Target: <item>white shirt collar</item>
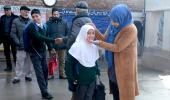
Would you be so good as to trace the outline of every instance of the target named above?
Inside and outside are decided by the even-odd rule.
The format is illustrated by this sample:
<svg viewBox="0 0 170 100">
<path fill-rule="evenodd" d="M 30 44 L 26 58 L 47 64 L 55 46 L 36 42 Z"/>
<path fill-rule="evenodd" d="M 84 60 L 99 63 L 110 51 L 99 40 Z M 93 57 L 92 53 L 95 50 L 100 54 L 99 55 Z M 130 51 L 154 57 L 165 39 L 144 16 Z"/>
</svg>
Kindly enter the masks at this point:
<svg viewBox="0 0 170 100">
<path fill-rule="evenodd" d="M 41 27 L 43 24 L 42 23 L 38 24 L 40 23 L 36 23 L 37 26 Z"/>
<path fill-rule="evenodd" d="M 43 23 L 38 24 L 40 23 L 36 23 L 36 25 L 43 29 Z"/>
</svg>

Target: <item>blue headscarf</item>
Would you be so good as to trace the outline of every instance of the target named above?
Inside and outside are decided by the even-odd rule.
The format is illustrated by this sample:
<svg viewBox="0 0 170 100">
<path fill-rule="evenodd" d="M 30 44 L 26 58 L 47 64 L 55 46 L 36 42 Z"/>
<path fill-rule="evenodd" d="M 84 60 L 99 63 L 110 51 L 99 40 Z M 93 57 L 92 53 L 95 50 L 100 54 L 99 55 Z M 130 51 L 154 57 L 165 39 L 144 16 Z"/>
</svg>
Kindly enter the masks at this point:
<svg viewBox="0 0 170 100">
<path fill-rule="evenodd" d="M 129 10 L 128 6 L 123 4 L 120 4 L 116 6 L 111 9 L 110 17 L 111 21 L 119 23 L 119 27 L 115 27 L 111 24 L 109 25 L 108 38 L 106 40 L 107 43 L 114 43 L 114 41 L 117 35 L 121 30 L 122 29 L 128 25 L 132 23 L 133 23 L 132 15 L 130 10 Z M 114 59 L 113 52 L 106 50 L 106 53 L 105 53 L 108 64 L 109 69 L 110 68 L 114 67 L 114 61 L 113 63 Z"/>
</svg>

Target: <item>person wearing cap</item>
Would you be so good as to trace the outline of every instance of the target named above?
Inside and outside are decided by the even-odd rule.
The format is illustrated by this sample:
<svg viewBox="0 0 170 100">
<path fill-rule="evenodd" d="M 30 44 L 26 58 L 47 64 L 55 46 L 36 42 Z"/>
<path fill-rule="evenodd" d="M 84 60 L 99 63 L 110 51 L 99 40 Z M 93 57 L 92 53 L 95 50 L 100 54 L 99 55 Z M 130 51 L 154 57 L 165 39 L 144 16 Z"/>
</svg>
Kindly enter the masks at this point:
<svg viewBox="0 0 170 100">
<path fill-rule="evenodd" d="M 10 34 L 15 44 L 17 49 L 17 53 L 16 55 L 17 57 L 15 71 L 15 76 L 13 80 L 13 82 L 14 84 L 19 83 L 22 76 L 25 75 L 25 79 L 27 82 L 32 81 L 31 75 L 32 73 L 32 62 L 31 62 L 29 54 L 24 50 L 23 36 L 23 32 L 25 28 L 31 21 L 31 19 L 29 17 L 29 13 L 30 9 L 26 6 L 21 6 L 20 9 L 20 16 L 13 21 L 12 25 L 11 34 Z"/>
<path fill-rule="evenodd" d="M 88 11 L 88 5 L 86 1 L 80 1 L 76 3 L 74 7 L 75 7 L 76 12 L 76 16 L 73 18 L 71 28 L 71 32 L 67 41 L 66 46 L 67 44 L 67 49 L 69 49 L 75 41 L 76 38 L 82 26 L 86 24 L 87 23 L 91 23 L 92 21 L 89 16 Z"/>
<path fill-rule="evenodd" d="M 46 24 L 47 24 L 47 33 L 49 37 L 54 38 L 63 38 L 65 40 L 67 39 L 68 33 L 68 28 L 67 24 L 62 18 L 60 15 L 59 10 L 58 8 L 53 8 L 52 11 L 52 17 L 50 17 Z M 48 49 L 49 47 L 50 54 L 51 56 L 56 55 L 57 59 L 59 62 L 59 79 L 66 79 L 64 67 L 65 63 L 65 55 L 66 45 L 63 43 L 58 45 L 54 44 L 49 44 Z M 53 79 L 54 77 L 54 75 L 49 75 L 49 79 Z"/>
<path fill-rule="evenodd" d="M 80 2 L 76 2 L 74 6 L 76 12 L 75 15 L 77 15 L 73 18 L 71 27 L 70 28 L 71 31 L 70 32 L 67 39 L 62 38 L 58 38 L 56 39 L 57 43 L 57 44 L 66 43 L 67 49 L 71 49 L 70 48 L 75 41 L 76 38 L 82 26 L 86 24 L 87 23 L 92 23 L 92 21 L 89 15 L 88 10 L 88 5 L 86 1 L 78 1 Z"/>
<path fill-rule="evenodd" d="M 68 36 L 67 40 L 61 39 L 63 38 L 58 38 L 56 39 L 56 43 L 59 44 L 63 42 L 65 42 L 67 47 L 67 50 L 69 50 L 71 46 L 72 46 L 76 39 L 82 26 L 88 23 L 92 23 L 92 21 L 88 14 L 88 5 L 86 1 L 80 1 L 76 3 L 74 7 L 75 7 L 76 12 L 76 16 L 73 18 L 72 23 L 70 30 L 69 36 Z M 75 100 L 76 96 L 76 84 L 72 83 L 74 82 L 68 81 L 69 85 L 69 90 L 73 93 L 72 96 L 71 100 Z M 66 56 L 66 63 L 70 61 L 69 60 Z M 76 69 L 73 69 L 73 72 L 76 72 Z"/>
<path fill-rule="evenodd" d="M 6 66 L 7 66 L 4 70 L 4 71 L 11 72 L 12 70 L 12 64 L 11 60 L 10 51 L 11 51 L 12 51 L 13 59 L 14 57 L 14 62 L 16 62 L 16 47 L 10 36 L 11 29 L 13 20 L 19 16 L 13 14 L 11 10 L 11 6 L 6 6 L 8 5 L 4 6 L 4 12 L 5 14 L 1 16 L 0 25 L 1 30 L 0 33 L 2 37 L 3 41 L 2 39 L 4 50 L 4 54 L 6 58 Z M 11 48 L 11 50 L 9 49 Z"/>
</svg>

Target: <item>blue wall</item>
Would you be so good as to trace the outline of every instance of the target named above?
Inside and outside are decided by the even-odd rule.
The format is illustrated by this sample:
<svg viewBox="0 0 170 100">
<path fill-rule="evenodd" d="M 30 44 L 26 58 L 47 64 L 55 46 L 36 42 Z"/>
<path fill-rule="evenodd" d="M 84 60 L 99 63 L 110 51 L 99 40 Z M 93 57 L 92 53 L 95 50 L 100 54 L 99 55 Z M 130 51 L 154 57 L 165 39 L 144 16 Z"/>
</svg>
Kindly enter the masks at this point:
<svg viewBox="0 0 170 100">
<path fill-rule="evenodd" d="M 95 22 L 96 27 L 103 33 L 104 33 L 108 26 L 110 21 L 108 16 L 109 14 L 109 12 L 107 11 L 91 10 L 89 12 L 91 18 L 93 22 L 94 24 Z M 66 9 L 64 8 L 60 10 L 62 17 L 63 15 L 63 19 L 65 19 L 68 23 L 68 24 L 70 27 L 73 17 L 74 19 L 75 13 L 73 9 Z"/>
</svg>

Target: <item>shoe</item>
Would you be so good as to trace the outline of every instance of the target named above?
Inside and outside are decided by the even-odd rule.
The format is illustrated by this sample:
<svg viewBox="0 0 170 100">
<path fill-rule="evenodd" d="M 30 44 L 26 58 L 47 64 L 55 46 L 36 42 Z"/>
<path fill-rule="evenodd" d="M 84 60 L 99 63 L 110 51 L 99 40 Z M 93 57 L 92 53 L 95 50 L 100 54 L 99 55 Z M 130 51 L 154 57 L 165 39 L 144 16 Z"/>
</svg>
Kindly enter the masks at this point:
<svg viewBox="0 0 170 100">
<path fill-rule="evenodd" d="M 20 82 L 20 79 L 15 79 L 11 82 L 14 84 L 16 84 Z"/>
<path fill-rule="evenodd" d="M 68 77 L 64 76 L 59 75 L 59 79 L 68 79 L 66 78 Z"/>
<path fill-rule="evenodd" d="M 43 94 L 42 93 L 42 98 L 45 99 L 51 100 L 53 97 L 51 94 L 47 93 Z"/>
<path fill-rule="evenodd" d="M 31 82 L 32 80 L 32 78 L 30 77 L 25 77 L 25 81 L 27 81 Z"/>
<path fill-rule="evenodd" d="M 8 72 L 12 72 L 12 68 L 11 68 L 8 67 L 4 69 L 4 71 Z"/>
<path fill-rule="evenodd" d="M 49 76 L 48 80 L 50 80 L 54 79 L 54 76 Z"/>
</svg>

